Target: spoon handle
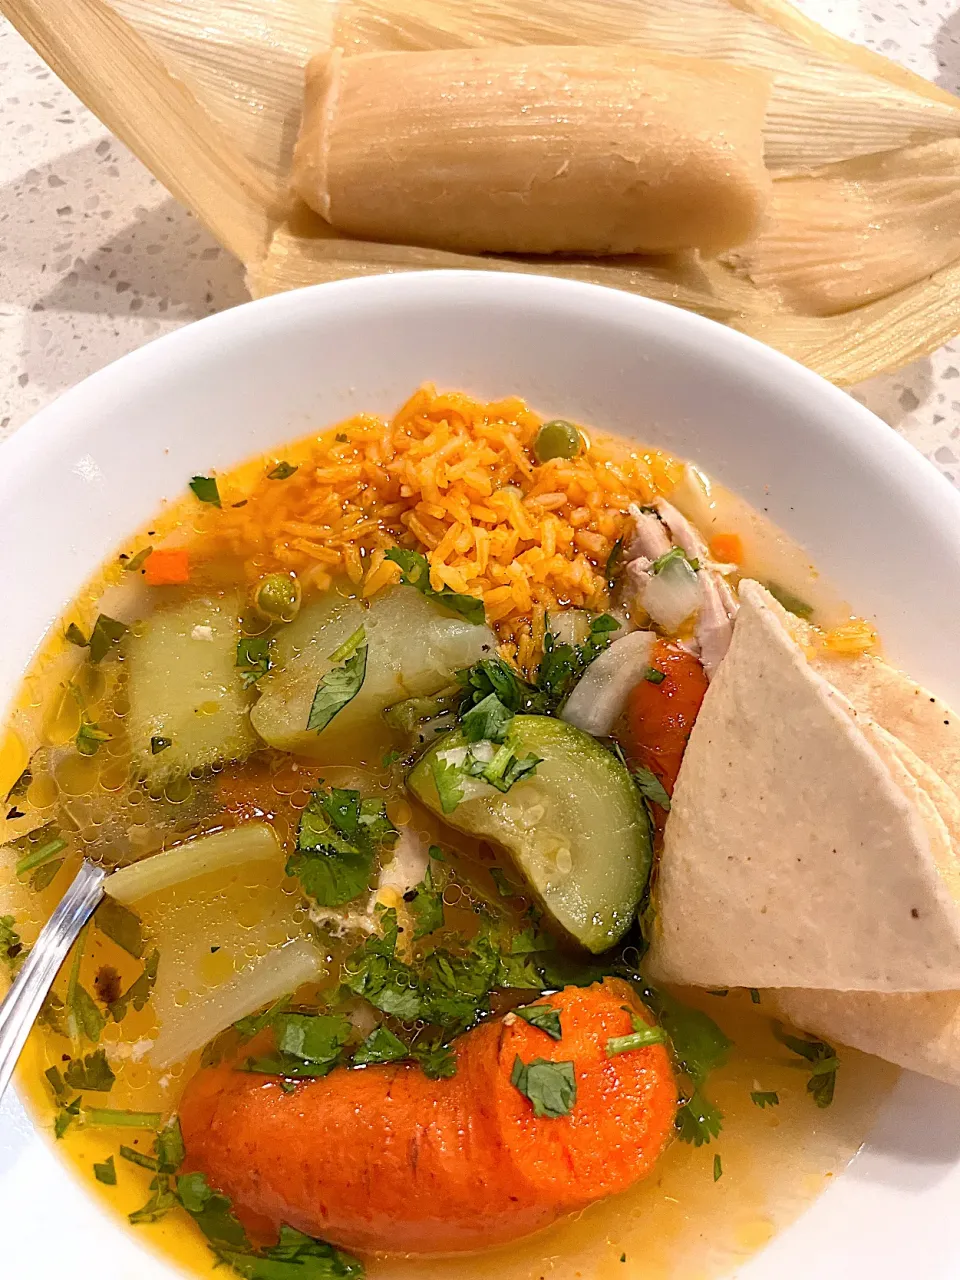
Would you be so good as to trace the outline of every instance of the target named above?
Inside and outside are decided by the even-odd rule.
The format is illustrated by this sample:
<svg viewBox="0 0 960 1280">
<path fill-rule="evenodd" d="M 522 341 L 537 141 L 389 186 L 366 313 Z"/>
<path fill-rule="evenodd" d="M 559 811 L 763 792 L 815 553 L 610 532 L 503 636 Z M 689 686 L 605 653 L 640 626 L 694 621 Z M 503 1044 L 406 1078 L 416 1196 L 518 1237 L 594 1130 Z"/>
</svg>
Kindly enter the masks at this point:
<svg viewBox="0 0 960 1280">
<path fill-rule="evenodd" d="M 85 861 L 68 890 L 39 935 L 0 1006 L 0 1099 L 4 1093 L 31 1029 L 55 977 L 75 940 L 103 896 L 104 869 Z"/>
</svg>

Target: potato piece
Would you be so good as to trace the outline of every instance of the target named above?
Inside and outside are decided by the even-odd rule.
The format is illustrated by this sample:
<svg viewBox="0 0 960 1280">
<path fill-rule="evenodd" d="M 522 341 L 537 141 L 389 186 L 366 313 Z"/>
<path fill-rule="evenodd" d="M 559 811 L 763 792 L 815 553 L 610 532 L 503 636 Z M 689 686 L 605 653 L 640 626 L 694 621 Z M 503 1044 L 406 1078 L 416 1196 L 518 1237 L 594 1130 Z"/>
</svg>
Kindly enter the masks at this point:
<svg viewBox="0 0 960 1280">
<path fill-rule="evenodd" d="M 236 666 L 239 600 L 232 596 L 215 600 L 200 598 L 152 614 L 132 633 L 125 645 L 129 708 L 125 721 L 135 763 L 152 783 L 217 763 L 240 760 L 258 745 L 250 724 L 249 711 L 254 695 L 243 689 L 242 677 Z"/>
<path fill-rule="evenodd" d="M 273 670 L 260 682 L 261 697 L 251 713 L 253 727 L 270 746 L 316 758 L 327 756 L 331 741 L 357 732 L 377 721 L 385 708 L 408 697 L 430 695 L 449 683 L 456 668 L 469 665 L 495 648 L 495 638 L 486 626 L 476 626 L 428 601 L 412 587 L 394 587 L 377 595 L 368 608 L 331 592 L 304 607 L 295 622 L 283 628 L 274 643 Z M 331 655 L 362 623 L 369 648 L 364 683 L 356 697 L 319 733 L 306 728 L 318 681 L 334 665 Z"/>
</svg>

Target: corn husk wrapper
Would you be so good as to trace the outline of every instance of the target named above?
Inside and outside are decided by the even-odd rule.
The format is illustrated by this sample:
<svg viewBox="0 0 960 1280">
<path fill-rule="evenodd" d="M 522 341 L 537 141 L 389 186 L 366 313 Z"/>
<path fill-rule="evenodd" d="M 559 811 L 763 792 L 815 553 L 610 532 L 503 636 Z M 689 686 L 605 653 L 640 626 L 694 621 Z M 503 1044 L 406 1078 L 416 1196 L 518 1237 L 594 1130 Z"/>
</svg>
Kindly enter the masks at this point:
<svg viewBox="0 0 960 1280">
<path fill-rule="evenodd" d="M 853 383 L 926 354 L 960 332 L 960 100 L 879 56 L 833 36 L 778 0 L 318 0 L 0 0 L 0 8 L 54 70 L 244 265 L 253 296 L 348 276 L 433 268 L 475 268 L 556 275 L 618 287 L 696 311 L 757 337 L 839 383 Z M 718 260 L 702 261 L 694 254 L 667 258 L 530 258 L 479 256 L 346 239 L 289 194 L 288 177 L 301 108 L 304 65 L 313 54 L 337 44 L 349 53 L 507 44 L 623 44 L 763 69 L 774 78 L 764 137 L 766 162 L 775 179 L 771 216 L 759 239 Z"/>
</svg>

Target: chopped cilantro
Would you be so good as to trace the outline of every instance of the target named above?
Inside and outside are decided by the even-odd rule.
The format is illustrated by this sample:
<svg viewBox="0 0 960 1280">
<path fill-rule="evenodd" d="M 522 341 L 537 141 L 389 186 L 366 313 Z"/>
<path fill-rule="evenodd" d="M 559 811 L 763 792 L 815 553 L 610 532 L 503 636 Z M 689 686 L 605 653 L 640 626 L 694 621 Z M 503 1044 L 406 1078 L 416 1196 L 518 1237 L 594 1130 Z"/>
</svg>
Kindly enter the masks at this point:
<svg viewBox="0 0 960 1280">
<path fill-rule="evenodd" d="M 0 960 L 5 961 L 12 966 L 19 960 L 23 953 L 23 944 L 15 926 L 15 918 L 11 915 L 2 915 L 0 919 Z"/>
<path fill-rule="evenodd" d="M 381 767 L 385 768 L 390 768 L 396 763 L 402 759 L 403 753 L 397 750 L 390 750 L 384 754 L 381 760 Z"/>
<path fill-rule="evenodd" d="M 681 1140 L 698 1147 L 709 1142 L 718 1136 L 722 1127 L 722 1113 L 705 1099 L 699 1090 L 694 1090 L 690 1098 L 678 1108 L 676 1123 L 677 1132 Z"/>
<path fill-rule="evenodd" d="M 240 1253 L 218 1247 L 215 1251 L 218 1261 L 225 1263 L 246 1280 L 361 1280 L 366 1272 L 361 1262 L 331 1245 L 303 1234 L 288 1225 L 281 1225 L 278 1244 L 267 1248 L 261 1253 L 248 1252 Z"/>
<path fill-rule="evenodd" d="M 661 782 L 651 770 L 641 767 L 637 767 L 630 770 L 631 776 L 642 795 L 647 799 L 656 804 L 666 812 L 670 810 L 671 800 Z"/>
<path fill-rule="evenodd" d="M 348 705 L 359 692 L 365 679 L 368 649 L 365 639 L 365 631 L 362 625 L 348 640 L 330 655 L 330 661 L 343 664 L 332 668 L 320 679 L 312 702 L 306 729 L 320 733 L 344 707 Z"/>
<path fill-rule="evenodd" d="M 774 583 L 767 583 L 765 587 L 784 609 L 803 619 L 807 619 L 811 617 L 814 611 L 813 607 L 787 590 Z"/>
<path fill-rule="evenodd" d="M 416 971 L 395 956 L 398 929 L 396 911 L 390 908 L 380 913 L 382 934 L 372 936 L 347 959 L 342 980 L 344 986 L 355 994 L 363 997 L 376 1008 L 403 1021 L 415 1021 L 423 1013 L 423 1001 Z"/>
<path fill-rule="evenodd" d="M 832 1104 L 834 1096 L 837 1072 L 840 1063 L 835 1049 L 825 1041 L 812 1037 L 800 1037 L 789 1034 L 779 1024 L 773 1023 L 773 1033 L 778 1040 L 809 1065 L 811 1073 L 807 1083 L 807 1089 L 818 1107 L 825 1108 Z"/>
<path fill-rule="evenodd" d="M 126 992 L 109 1006 L 109 1014 L 115 1022 L 120 1022 L 126 1014 L 130 1004 L 138 1012 L 144 1008 L 152 993 L 156 980 L 159 963 L 159 951 L 155 950 L 146 957 L 142 972 Z"/>
<path fill-rule="evenodd" d="M 551 632 L 547 631 L 544 637 L 543 656 L 537 671 L 536 686 L 544 700 L 543 712 L 548 714 L 557 709 L 566 698 L 592 662 L 610 644 L 610 633 L 619 629 L 620 623 L 612 616 L 604 614 L 592 619 L 588 639 L 581 645 L 558 643 Z"/>
<path fill-rule="evenodd" d="M 722 1175 L 722 1164 L 720 1155 L 718 1153 L 714 1155 L 713 1170 L 713 1177 L 714 1183 L 718 1181 Z"/>
<path fill-rule="evenodd" d="M 454 1051 L 449 1045 L 441 1043 L 415 1045 L 413 1052 L 414 1057 L 421 1069 L 428 1079 L 434 1080 L 453 1077 L 456 1073 L 456 1056 Z"/>
<path fill-rule="evenodd" d="M 109 896 L 105 896 L 93 916 L 96 927 L 130 955 L 139 960 L 143 954 L 143 943 L 141 922 L 137 914 Z"/>
<path fill-rule="evenodd" d="M 532 776 L 543 759 L 530 752 L 519 758 L 507 743 L 499 747 L 491 761 L 485 765 L 479 776 L 504 794 L 518 781 L 525 776 Z"/>
<path fill-rule="evenodd" d="M 272 1020 L 277 1049 L 274 1054 L 248 1060 L 244 1065 L 244 1070 L 293 1078 L 309 1078 L 326 1076 L 341 1060 L 343 1047 L 350 1033 L 351 1027 L 345 1016 L 333 1014 L 305 1014 L 280 1012 Z"/>
<path fill-rule="evenodd" d="M 115 1083 L 116 1077 L 107 1060 L 106 1053 L 102 1047 L 82 1059 L 73 1059 L 67 1066 L 64 1072 L 64 1080 L 67 1085 L 76 1090 L 87 1090 L 99 1092 L 109 1092 Z"/>
<path fill-rule="evenodd" d="M 394 1062 L 406 1059 L 409 1055 L 408 1049 L 402 1040 L 386 1027 L 378 1026 L 367 1037 L 353 1055 L 352 1062 L 354 1066 L 370 1065 Z"/>
<path fill-rule="evenodd" d="M 699 569 L 699 561 L 695 558 L 689 558 L 680 547 L 674 546 L 655 560 L 650 567 L 650 572 L 655 575 L 659 575 L 669 566 L 676 564 L 685 566 L 695 572 Z"/>
<path fill-rule="evenodd" d="M 242 671 L 243 685 L 245 690 L 261 679 L 272 668 L 271 647 L 271 637 L 264 635 L 258 636 L 244 636 L 238 641 L 235 664 Z"/>
<path fill-rule="evenodd" d="M 172 739 L 158 735 L 153 735 L 150 740 L 150 749 L 152 755 L 156 755 L 169 748 L 172 744 Z"/>
<path fill-rule="evenodd" d="M 495 693 L 490 693 L 463 716 L 461 724 L 464 740 L 472 743 L 484 740 L 499 744 L 504 744 L 510 724 L 514 717 L 514 713 L 502 704 Z"/>
<path fill-rule="evenodd" d="M 82 1099 L 78 1094 L 69 1104 L 64 1104 L 59 1107 L 54 1122 L 54 1132 L 57 1140 L 61 1140 L 69 1127 L 80 1114 Z"/>
<path fill-rule="evenodd" d="M 71 622 L 66 629 L 64 635 L 66 640 L 78 647 L 85 648 L 90 643 L 76 623 Z"/>
<path fill-rule="evenodd" d="M 456 613 L 475 625 L 483 625 L 485 618 L 484 608 L 482 599 L 445 588 L 436 591 L 430 584 L 430 569 L 426 557 L 415 551 L 394 547 L 386 551 L 385 558 L 399 565 L 401 570 L 401 583 L 415 588 L 428 598 L 452 612 Z"/>
<path fill-rule="evenodd" d="M 442 893 L 435 885 L 431 865 L 427 865 L 423 881 L 405 897 L 414 923 L 414 942 L 442 927 L 444 920 Z"/>
<path fill-rule="evenodd" d="M 99 728 L 97 724 L 90 721 L 84 716 L 82 722 L 75 739 L 75 743 L 78 753 L 84 756 L 91 756 L 96 754 L 103 742 L 111 740 L 111 734 Z"/>
<path fill-rule="evenodd" d="M 125 1145 L 120 1144 L 119 1154 L 122 1159 L 155 1173 L 159 1171 L 159 1165 L 156 1158 Z"/>
<path fill-rule="evenodd" d="M 749 991 L 751 1002 L 756 1005 L 760 1005 L 761 999 L 759 990 L 750 987 Z"/>
<path fill-rule="evenodd" d="M 559 1011 L 549 1005 L 541 1004 L 514 1009 L 515 1014 L 532 1026 L 542 1031 L 553 1039 L 559 1041 L 562 1037 L 562 1032 Z"/>
<path fill-rule="evenodd" d="M 624 537 L 620 536 L 616 540 L 613 545 L 605 565 L 605 577 L 609 586 L 613 585 L 623 557 L 624 541 Z"/>
<path fill-rule="evenodd" d="M 216 477 L 198 476 L 193 476 L 189 483 L 189 487 L 200 502 L 212 505 L 218 508 L 222 506 L 221 498 Z"/>
<path fill-rule="evenodd" d="M 768 1106 L 778 1106 L 780 1101 L 778 1093 L 774 1091 L 751 1091 L 750 1095 L 752 1103 L 762 1109 Z"/>
<path fill-rule="evenodd" d="M 285 480 L 291 476 L 299 469 L 298 465 L 293 465 L 284 460 L 279 462 L 271 471 L 267 473 L 267 479 L 275 481 Z"/>
<path fill-rule="evenodd" d="M 117 1185 L 117 1179 L 114 1156 L 110 1155 L 104 1163 L 93 1163 L 93 1170 L 96 1180 L 104 1185 L 113 1186 Z"/>
<path fill-rule="evenodd" d="M 52 859 L 67 847 L 67 841 L 63 839 L 54 823 L 49 823 L 12 842 L 12 847 L 23 853 L 14 866 L 17 877 L 21 878 Z"/>
<path fill-rule="evenodd" d="M 636 1050 L 653 1045 L 665 1043 L 668 1037 L 661 1026 L 648 1024 L 635 1015 L 631 1014 L 632 1033 L 608 1039 L 606 1043 L 606 1052 L 609 1057 Z"/>
<path fill-rule="evenodd" d="M 554 1062 L 539 1058 L 526 1064 L 516 1055 L 511 1074 L 511 1083 L 531 1102 L 535 1117 L 557 1118 L 570 1114 L 576 1101 L 576 1081 L 573 1061 Z"/>
<path fill-rule="evenodd" d="M 51 862 L 47 862 L 36 870 L 31 877 L 30 884 L 32 891 L 41 892 L 56 878 L 63 866 L 65 860 L 61 858 Z"/>
<path fill-rule="evenodd" d="M 68 981 L 66 1005 L 68 1027 L 71 1040 L 78 1041 L 81 1037 L 85 1037 L 94 1043 L 98 1042 L 105 1023 L 104 1017 L 96 1003 L 79 982 L 80 967 L 90 926 L 89 921 L 81 931 L 75 944 L 73 960 Z"/>
<path fill-rule="evenodd" d="M 148 545 L 122 565 L 125 572 L 135 572 L 140 570 L 153 551 L 152 545 Z"/>
<path fill-rule="evenodd" d="M 127 625 L 102 613 L 97 618 L 89 642 L 89 651 L 90 661 L 96 664 L 100 663 L 114 644 L 118 643 L 128 629 Z"/>
<path fill-rule="evenodd" d="M 368 887 L 378 850 L 396 839 L 397 833 L 387 816 L 384 802 L 373 799 L 363 799 L 358 791 L 338 788 L 318 789 L 313 792 L 300 820 L 296 850 L 287 861 L 287 874 L 297 876 L 305 893 L 322 906 L 336 907 L 354 899 Z"/>
<path fill-rule="evenodd" d="M 497 889 L 499 896 L 506 899 L 512 898 L 518 896 L 520 892 L 519 888 L 510 882 L 501 868 L 497 867 L 490 867 L 489 873 Z"/>
<path fill-rule="evenodd" d="M 233 1028 L 239 1035 L 243 1041 L 252 1039 L 272 1023 L 275 1016 L 287 1008 L 291 997 L 283 996 L 276 1001 L 259 1012 L 239 1019 L 233 1024 Z"/>
<path fill-rule="evenodd" d="M 477 705 L 491 693 L 495 693 L 501 703 L 515 713 L 523 712 L 540 713 L 546 711 L 546 699 L 535 687 L 521 678 L 513 668 L 500 657 L 480 659 L 473 667 L 458 670 L 456 676 L 463 693 L 464 702 L 467 707 Z"/>
<path fill-rule="evenodd" d="M 666 674 L 662 671 L 654 667 L 648 667 L 644 674 L 644 679 L 652 684 L 659 685 L 665 680 Z"/>
<path fill-rule="evenodd" d="M 128 1215 L 129 1222 L 133 1225 L 151 1224 L 160 1220 L 179 1203 L 175 1193 L 170 1187 L 168 1179 L 164 1178 L 157 1178 L 150 1184 L 153 1193 L 144 1206 Z"/>
<path fill-rule="evenodd" d="M 98 1108 L 85 1108 L 84 1119 L 86 1125 L 94 1127 L 115 1128 L 130 1128 L 152 1130 L 159 1128 L 163 1118 L 160 1112 L 144 1112 Z"/>
<path fill-rule="evenodd" d="M 231 1201 L 227 1197 L 215 1192 L 209 1187 L 203 1174 L 196 1172 L 177 1177 L 176 1193 L 181 1205 L 189 1213 L 205 1236 L 215 1245 L 237 1248 L 249 1248 L 249 1242 L 245 1230 L 233 1213 Z"/>
<path fill-rule="evenodd" d="M 452 813 L 463 799 L 463 790 L 461 784 L 461 768 L 437 755 L 431 758 L 430 763 L 431 772 L 441 806 L 442 812 L 446 815 Z"/>
</svg>

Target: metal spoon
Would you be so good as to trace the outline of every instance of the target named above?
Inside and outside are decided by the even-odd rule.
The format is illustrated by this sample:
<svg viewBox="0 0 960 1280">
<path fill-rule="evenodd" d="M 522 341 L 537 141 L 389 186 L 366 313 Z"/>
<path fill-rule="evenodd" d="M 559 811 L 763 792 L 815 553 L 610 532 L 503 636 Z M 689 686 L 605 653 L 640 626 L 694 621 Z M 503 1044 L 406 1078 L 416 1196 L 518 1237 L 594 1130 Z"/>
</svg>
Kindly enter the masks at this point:
<svg viewBox="0 0 960 1280">
<path fill-rule="evenodd" d="M 4 1093 L 27 1038 L 53 982 L 71 947 L 103 896 L 106 871 L 85 860 L 69 889 L 41 931 L 0 1006 L 0 1099 Z"/>
</svg>

